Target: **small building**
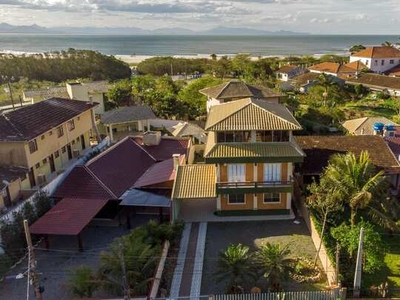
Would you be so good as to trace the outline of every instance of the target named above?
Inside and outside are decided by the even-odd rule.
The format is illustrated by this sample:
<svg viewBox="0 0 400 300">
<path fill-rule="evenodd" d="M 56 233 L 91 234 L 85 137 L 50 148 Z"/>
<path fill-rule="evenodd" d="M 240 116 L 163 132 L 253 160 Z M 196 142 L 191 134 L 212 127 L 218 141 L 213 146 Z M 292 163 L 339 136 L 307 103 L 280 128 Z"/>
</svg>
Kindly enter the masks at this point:
<svg viewBox="0 0 400 300">
<path fill-rule="evenodd" d="M 277 79 L 282 81 L 285 82 L 286 82 L 290 80 L 299 75 L 309 72 L 306 68 L 304 68 L 297 66 L 291 65 L 287 65 L 282 67 L 278 70 L 276 72 Z"/>
<path fill-rule="evenodd" d="M 367 73 L 365 73 L 360 75 L 356 78 L 351 78 L 346 80 L 346 84 L 355 85 L 361 84 L 366 87 L 372 91 L 386 92 L 394 96 L 400 96 L 400 77 L 392 77 L 384 75 Z"/>
<path fill-rule="evenodd" d="M 309 72 L 301 75 L 297 76 L 290 81 L 290 83 L 293 87 L 293 89 L 298 91 L 302 93 L 308 93 L 309 88 L 318 84 L 319 82 L 319 78 L 321 75 L 321 73 Z M 338 77 L 331 75 L 327 75 L 329 81 L 334 82 L 341 86 L 345 84 L 344 80 Z"/>
<path fill-rule="evenodd" d="M 342 125 L 350 134 L 355 135 L 381 135 L 383 134 L 378 134 L 376 130 L 374 128 L 374 124 L 379 123 L 386 125 L 399 126 L 398 124 L 397 124 L 385 117 L 380 116 L 378 117 L 366 117 L 348 120 L 342 123 Z"/>
<path fill-rule="evenodd" d="M 350 62 L 360 61 L 375 73 L 383 73 L 387 71 L 400 64 L 400 51 L 394 47 L 390 46 L 377 46 L 373 47 L 369 47 L 356 53 L 351 54 L 350 58 Z"/>
<path fill-rule="evenodd" d="M 323 74 L 344 78 L 352 77 L 356 76 L 362 72 L 368 70 L 368 67 L 360 61 L 356 61 L 349 63 L 345 64 L 330 62 L 325 62 L 318 64 L 309 67 L 310 72 L 314 73 Z"/>
<path fill-rule="evenodd" d="M 22 187 L 21 182 L 26 180 L 28 169 L 22 167 L 8 166 L 0 166 L 0 210 L 11 206 L 22 197 L 21 192 Z"/>
<path fill-rule="evenodd" d="M 49 88 L 38 90 L 33 90 L 23 91 L 23 101 L 26 102 L 34 103 L 42 101 L 51 98 L 69 98 L 69 95 L 66 87 L 47 87 Z"/>
<path fill-rule="evenodd" d="M 207 138 L 207 133 L 204 129 L 197 125 L 192 123 L 186 122 L 181 122 L 176 125 L 170 128 L 168 128 L 168 131 L 175 137 L 189 137 L 192 139 L 192 143 L 196 144 L 201 143 L 205 143 Z"/>
<path fill-rule="evenodd" d="M 21 189 L 31 189 L 46 183 L 50 178 L 63 170 L 70 161 L 80 156 L 88 147 L 94 124 L 94 114 L 93 110 L 97 104 L 92 104 L 80 101 L 58 98 L 53 98 L 18 109 L 0 114 L 0 165 L 22 167 L 28 170 L 28 177 L 21 182 Z"/>
<path fill-rule="evenodd" d="M 256 99 L 263 100 L 271 102 L 278 102 L 284 95 L 279 92 L 273 90 L 269 88 L 260 86 L 252 85 L 248 84 L 243 81 L 236 80 L 232 80 L 225 83 L 220 84 L 215 86 L 203 89 L 199 91 L 202 94 L 207 96 L 207 112 L 209 112 L 212 106 L 232 101 L 250 97 Z"/>
<path fill-rule="evenodd" d="M 108 111 L 101 116 L 101 125 L 100 130 L 105 133 L 110 137 L 111 143 L 122 139 L 130 135 L 140 132 L 150 131 L 150 120 L 157 118 L 149 106 L 145 105 L 141 105 L 139 106 L 135 106 L 123 107 Z"/>
</svg>

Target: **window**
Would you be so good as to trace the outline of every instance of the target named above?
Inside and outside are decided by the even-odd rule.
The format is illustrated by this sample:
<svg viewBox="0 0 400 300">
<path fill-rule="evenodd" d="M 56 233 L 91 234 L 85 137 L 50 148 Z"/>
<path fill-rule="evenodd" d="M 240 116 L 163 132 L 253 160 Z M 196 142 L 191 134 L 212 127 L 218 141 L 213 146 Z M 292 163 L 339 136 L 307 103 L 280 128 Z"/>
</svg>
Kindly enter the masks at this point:
<svg viewBox="0 0 400 300">
<path fill-rule="evenodd" d="M 366 60 L 365 64 L 368 65 L 369 64 L 369 60 Z"/>
<path fill-rule="evenodd" d="M 229 165 L 228 166 L 228 182 L 245 182 L 245 164 L 231 164 Z"/>
<path fill-rule="evenodd" d="M 270 163 L 268 164 L 264 164 L 264 181 L 269 182 L 280 182 L 281 180 L 281 163 Z"/>
<path fill-rule="evenodd" d="M 41 137 L 41 140 L 44 140 L 45 138 L 45 136 L 43 134 Z"/>
<path fill-rule="evenodd" d="M 62 124 L 61 126 L 57 127 L 56 130 L 57 132 L 57 136 L 60 137 L 64 135 L 63 128 Z"/>
<path fill-rule="evenodd" d="M 228 204 L 245 204 L 245 194 L 234 194 L 232 195 L 228 195 Z"/>
<path fill-rule="evenodd" d="M 381 64 L 383 67 L 384 64 L 384 60 L 381 60 Z"/>
<path fill-rule="evenodd" d="M 256 134 L 256 141 L 259 142 L 272 142 L 273 140 L 272 135 L 272 131 L 257 131 Z"/>
<path fill-rule="evenodd" d="M 61 148 L 61 152 L 64 153 L 66 152 L 66 147 L 65 146 Z"/>
<path fill-rule="evenodd" d="M 40 167 L 40 163 L 36 163 L 35 166 L 36 169 L 39 169 Z"/>
<path fill-rule="evenodd" d="M 67 127 L 69 131 L 71 131 L 75 129 L 75 125 L 74 120 L 71 120 L 67 122 Z"/>
<path fill-rule="evenodd" d="M 33 153 L 37 151 L 38 149 L 36 139 L 33 140 L 29 142 L 29 147 L 30 153 Z"/>
<path fill-rule="evenodd" d="M 47 158 L 46 158 L 42 160 L 43 165 L 47 163 Z"/>
<path fill-rule="evenodd" d="M 378 64 L 378 60 L 375 60 L 374 63 L 375 66 L 379 65 Z"/>
<path fill-rule="evenodd" d="M 226 143 L 233 142 L 250 142 L 251 140 L 251 132 L 249 131 L 231 131 L 229 132 L 218 132 L 217 135 L 217 142 L 222 143 L 228 142 Z"/>
<path fill-rule="evenodd" d="M 76 140 L 78 143 L 80 141 L 80 137 L 78 136 Z"/>
<path fill-rule="evenodd" d="M 287 131 L 273 131 L 273 141 L 276 142 L 285 142 L 289 141 L 289 132 Z"/>
<path fill-rule="evenodd" d="M 77 120 L 78 121 L 80 121 L 80 117 L 78 115 Z"/>
<path fill-rule="evenodd" d="M 394 59 L 392 59 L 388 62 L 391 64 L 394 64 Z"/>
<path fill-rule="evenodd" d="M 280 194 L 278 193 L 264 193 L 264 195 L 263 202 L 266 203 L 279 203 L 280 201 Z"/>
<path fill-rule="evenodd" d="M 58 158 L 60 154 L 59 151 L 56 151 L 54 154 L 55 158 Z"/>
</svg>

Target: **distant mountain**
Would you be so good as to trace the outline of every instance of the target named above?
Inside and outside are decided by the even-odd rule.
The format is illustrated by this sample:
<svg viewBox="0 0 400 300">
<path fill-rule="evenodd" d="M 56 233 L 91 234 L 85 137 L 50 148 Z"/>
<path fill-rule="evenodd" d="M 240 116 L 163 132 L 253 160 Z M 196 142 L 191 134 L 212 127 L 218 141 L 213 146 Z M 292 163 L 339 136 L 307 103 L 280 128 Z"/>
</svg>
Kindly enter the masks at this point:
<svg viewBox="0 0 400 300">
<path fill-rule="evenodd" d="M 248 28 L 235 28 L 219 26 L 209 30 L 201 31 L 195 31 L 183 28 L 161 28 L 152 30 L 148 30 L 135 27 L 41 27 L 35 24 L 28 26 L 16 26 L 5 23 L 0 23 L 0 33 L 16 33 L 39 34 L 72 34 L 80 35 L 78 34 L 99 35 L 230 35 L 234 36 L 239 35 L 250 35 L 254 36 L 271 35 L 303 35 L 309 33 L 305 33 L 286 31 L 276 31 L 274 32 Z"/>
</svg>

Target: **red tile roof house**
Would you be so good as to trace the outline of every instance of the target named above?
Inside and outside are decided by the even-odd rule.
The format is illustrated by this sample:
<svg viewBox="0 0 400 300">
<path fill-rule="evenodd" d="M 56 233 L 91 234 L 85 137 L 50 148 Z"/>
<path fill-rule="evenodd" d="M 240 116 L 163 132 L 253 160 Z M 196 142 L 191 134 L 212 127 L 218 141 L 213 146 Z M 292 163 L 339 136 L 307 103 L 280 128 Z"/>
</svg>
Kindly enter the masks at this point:
<svg viewBox="0 0 400 300">
<path fill-rule="evenodd" d="M 55 206 L 40 219 L 30 226 L 32 234 L 45 235 L 46 247 L 49 247 L 48 235 L 78 235 L 79 249 L 83 248 L 80 233 L 94 217 L 112 219 L 122 212 L 124 206 L 137 207 L 139 212 L 141 208 L 149 212 L 146 207 L 158 208 L 161 215 L 165 212 L 169 212 L 169 201 L 176 164 L 184 164 L 190 145 L 190 140 L 185 138 L 166 138 L 162 137 L 153 144 L 149 144 L 147 138 L 127 137 L 94 158 L 84 165 L 75 167 L 53 194 L 52 197 L 60 200 Z M 127 220 L 129 226 L 129 218 Z"/>
</svg>

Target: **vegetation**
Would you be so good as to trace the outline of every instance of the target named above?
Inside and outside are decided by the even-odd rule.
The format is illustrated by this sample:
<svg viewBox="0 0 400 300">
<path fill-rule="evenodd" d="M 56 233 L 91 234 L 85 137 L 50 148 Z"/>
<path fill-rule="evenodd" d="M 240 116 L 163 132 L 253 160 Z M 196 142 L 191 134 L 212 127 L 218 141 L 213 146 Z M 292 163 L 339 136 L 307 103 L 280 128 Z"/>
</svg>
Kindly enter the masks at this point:
<svg viewBox="0 0 400 300">
<path fill-rule="evenodd" d="M 92 270 L 89 266 L 82 265 L 75 268 L 70 269 L 70 274 L 68 285 L 72 295 L 80 297 L 92 297 L 92 296 L 96 289 L 97 280 L 95 275 Z"/>
</svg>

